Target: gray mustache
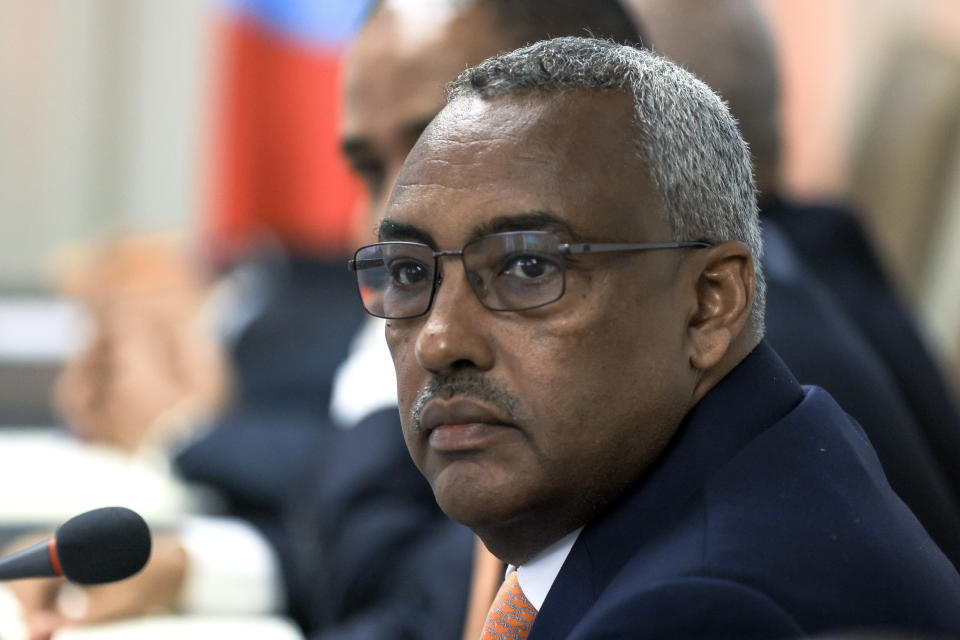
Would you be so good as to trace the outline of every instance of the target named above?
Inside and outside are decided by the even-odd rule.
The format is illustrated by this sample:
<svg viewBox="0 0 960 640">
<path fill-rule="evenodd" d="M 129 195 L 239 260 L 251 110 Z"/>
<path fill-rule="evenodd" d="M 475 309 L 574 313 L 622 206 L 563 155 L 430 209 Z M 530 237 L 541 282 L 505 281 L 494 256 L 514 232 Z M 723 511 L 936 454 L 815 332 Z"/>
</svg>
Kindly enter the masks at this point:
<svg viewBox="0 0 960 640">
<path fill-rule="evenodd" d="M 518 398 L 481 374 L 480 373 L 436 374 L 417 396 L 410 411 L 411 421 L 418 431 L 422 430 L 421 416 L 425 405 L 433 398 L 449 398 L 460 396 L 475 400 L 500 410 L 512 421 L 517 421 L 519 408 L 521 404 Z"/>
</svg>

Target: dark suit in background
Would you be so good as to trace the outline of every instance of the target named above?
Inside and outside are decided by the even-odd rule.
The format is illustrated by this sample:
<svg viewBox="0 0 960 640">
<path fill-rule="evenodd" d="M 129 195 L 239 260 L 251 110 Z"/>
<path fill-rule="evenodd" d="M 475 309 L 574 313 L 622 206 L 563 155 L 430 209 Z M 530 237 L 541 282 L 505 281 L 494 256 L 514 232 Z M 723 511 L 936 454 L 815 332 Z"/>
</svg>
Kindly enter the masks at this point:
<svg viewBox="0 0 960 640">
<path fill-rule="evenodd" d="M 939 471 L 947 478 L 954 496 L 960 496 L 960 419 L 954 399 L 937 365 L 917 331 L 915 322 L 898 296 L 854 212 L 838 206 L 799 206 L 779 198 L 770 198 L 761 203 L 761 214 L 784 229 L 797 251 L 847 314 L 884 362 L 938 462 Z"/>
<path fill-rule="evenodd" d="M 905 630 L 935 634 L 960 635 L 960 576 L 887 483 L 873 450 L 860 428 L 819 388 L 802 388 L 769 346 L 762 344 L 722 381 L 688 414 L 667 450 L 642 481 L 620 503 L 584 528 L 567 558 L 534 623 L 529 640 L 561 638 L 764 638 L 799 637 L 843 628 Z"/>
<path fill-rule="evenodd" d="M 931 444 L 920 427 L 888 365 L 827 288 L 820 282 L 777 224 L 765 219 L 763 226 L 765 251 L 763 265 L 767 284 L 767 340 L 803 384 L 814 384 L 828 390 L 841 406 L 858 421 L 871 440 L 891 485 L 915 513 L 933 537 L 955 564 L 960 563 L 960 507 L 953 489 L 931 448 Z"/>
<path fill-rule="evenodd" d="M 347 358 L 352 338 L 366 321 L 352 277 L 341 261 L 332 262 L 295 258 L 266 261 L 241 276 L 259 311 L 244 324 L 230 350 L 238 374 L 236 402 L 204 437 L 182 452 L 176 462 L 186 478 L 213 488 L 226 499 L 226 513 L 250 521 L 266 536 L 280 560 L 289 612 L 311 638 L 454 638 L 461 624 L 470 570 L 472 534 L 441 514 L 429 486 L 412 462 L 404 444 L 396 408 L 372 414 L 348 430 L 332 425 L 329 404 L 337 368 Z"/>
<path fill-rule="evenodd" d="M 458 637 L 466 604 L 472 554 L 473 534 L 447 518 L 436 504 L 431 488 L 413 464 L 406 449 L 396 408 L 374 412 L 355 426 L 327 440 L 303 478 L 288 515 L 292 535 L 285 573 L 292 612 L 313 639 L 442 639 Z"/>
<path fill-rule="evenodd" d="M 329 405 L 336 369 L 348 354 L 351 339 L 365 318 L 356 301 L 355 285 L 340 260 L 326 260 L 303 257 L 268 256 L 240 269 L 235 276 L 240 282 L 239 304 L 235 314 L 245 314 L 227 340 L 235 378 L 233 402 L 202 436 L 181 451 L 175 459 L 176 468 L 186 480 L 212 489 L 224 500 L 225 513 L 252 521 L 274 541 L 283 534 L 278 529 L 283 507 L 292 492 L 298 468 L 308 463 L 322 439 L 333 429 L 329 416 Z"/>
</svg>

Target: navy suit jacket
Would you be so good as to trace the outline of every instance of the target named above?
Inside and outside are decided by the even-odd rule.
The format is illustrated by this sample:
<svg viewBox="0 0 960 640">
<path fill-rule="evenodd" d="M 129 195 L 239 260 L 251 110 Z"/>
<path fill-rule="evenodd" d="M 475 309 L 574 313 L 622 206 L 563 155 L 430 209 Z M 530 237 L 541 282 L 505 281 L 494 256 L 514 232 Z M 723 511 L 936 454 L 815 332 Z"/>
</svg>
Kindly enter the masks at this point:
<svg viewBox="0 0 960 640">
<path fill-rule="evenodd" d="M 871 440 L 891 485 L 914 512 L 934 539 L 956 565 L 960 567 L 960 506 L 934 451 L 933 442 L 926 437 L 928 429 L 922 429 L 887 361 L 831 294 L 797 253 L 788 235 L 774 222 L 765 219 L 763 226 L 765 252 L 763 262 L 767 285 L 767 341 L 784 360 L 801 383 L 819 386 L 827 390 L 861 426 Z M 948 421 L 944 430 L 948 431 L 952 423 Z"/>
<path fill-rule="evenodd" d="M 762 203 L 762 215 L 783 229 L 798 253 L 868 340 L 886 365 L 915 419 L 925 440 L 939 462 L 939 471 L 945 475 L 955 496 L 960 496 L 960 416 L 952 394 L 919 334 L 913 319 L 890 282 L 867 236 L 856 217 L 851 211 L 837 206 L 799 206 L 773 196 Z"/>
<path fill-rule="evenodd" d="M 688 414 L 664 454 L 634 489 L 605 514 L 587 524 L 569 554 L 534 623 L 529 640 L 565 638 L 787 638 L 847 629 L 896 629 L 953 635 L 960 634 L 960 576 L 887 482 L 873 449 L 861 429 L 822 389 L 801 386 L 771 348 L 762 343 Z"/>
</svg>

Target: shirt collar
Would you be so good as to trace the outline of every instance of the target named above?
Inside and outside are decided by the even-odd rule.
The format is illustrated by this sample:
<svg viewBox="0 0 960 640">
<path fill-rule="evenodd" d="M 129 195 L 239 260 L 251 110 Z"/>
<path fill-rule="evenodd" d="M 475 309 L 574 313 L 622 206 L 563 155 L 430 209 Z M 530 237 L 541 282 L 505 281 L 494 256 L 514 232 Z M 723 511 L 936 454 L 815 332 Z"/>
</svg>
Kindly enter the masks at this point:
<svg viewBox="0 0 960 640">
<path fill-rule="evenodd" d="M 393 364 L 384 336 L 384 320 L 370 317 L 351 342 L 349 357 L 338 366 L 333 386 L 330 409 L 334 424 L 342 428 L 350 428 L 364 418 L 374 413 L 397 405 L 396 380 Z"/>
<path fill-rule="evenodd" d="M 507 575 L 515 568 L 518 572 L 518 580 L 521 588 L 528 601 L 539 611 L 560 570 L 582 530 L 581 527 L 557 541 L 539 553 L 530 561 L 519 567 L 508 566 Z"/>
</svg>

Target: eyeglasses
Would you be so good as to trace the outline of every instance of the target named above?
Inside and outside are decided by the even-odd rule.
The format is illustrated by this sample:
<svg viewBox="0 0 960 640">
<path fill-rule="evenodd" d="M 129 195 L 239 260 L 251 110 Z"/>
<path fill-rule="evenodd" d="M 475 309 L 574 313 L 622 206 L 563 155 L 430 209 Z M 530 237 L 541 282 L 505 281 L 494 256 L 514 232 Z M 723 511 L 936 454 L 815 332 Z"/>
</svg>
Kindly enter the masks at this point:
<svg viewBox="0 0 960 640">
<path fill-rule="evenodd" d="M 614 243 L 562 243 L 555 234 L 544 231 L 522 231 L 491 234 L 470 241 L 460 250 L 435 251 L 429 246 L 421 243 L 402 241 L 382 242 L 359 248 L 347 268 L 354 272 L 364 309 L 372 316 L 389 319 L 402 319 L 418 317 L 428 312 L 443 278 L 438 268 L 440 257 L 460 256 L 469 283 L 482 305 L 494 311 L 520 311 L 534 309 L 559 300 L 565 292 L 565 255 L 579 254 L 710 247 L 708 242 Z"/>
</svg>

